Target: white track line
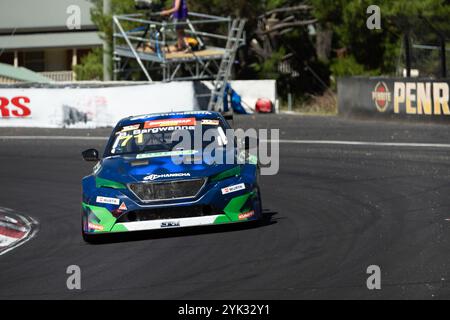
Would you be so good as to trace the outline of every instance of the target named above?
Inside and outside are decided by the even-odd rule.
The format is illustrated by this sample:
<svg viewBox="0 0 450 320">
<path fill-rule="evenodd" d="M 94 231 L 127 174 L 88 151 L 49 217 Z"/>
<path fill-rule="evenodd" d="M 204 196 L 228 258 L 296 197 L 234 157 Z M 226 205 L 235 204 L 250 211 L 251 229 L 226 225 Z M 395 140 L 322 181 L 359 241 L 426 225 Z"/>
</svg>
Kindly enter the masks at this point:
<svg viewBox="0 0 450 320">
<path fill-rule="evenodd" d="M 0 140 L 90 140 L 101 141 L 108 140 L 108 138 L 106 137 L 98 137 L 78 136 L 0 136 Z"/>
<path fill-rule="evenodd" d="M 322 140 L 279 140 L 278 142 L 281 144 L 305 144 L 328 145 L 335 145 L 358 146 L 374 146 L 397 147 L 408 147 L 431 148 L 450 148 L 450 144 L 425 143 L 412 143 L 390 142 L 379 142 L 357 141 L 344 141 Z"/>
<path fill-rule="evenodd" d="M 332 145 L 355 146 L 373 146 L 396 147 L 406 147 L 429 148 L 450 148 L 450 144 L 428 143 L 387 142 L 356 141 L 323 140 L 278 140 L 272 142 L 278 142 L 281 144 L 294 144 L 317 145 Z M 109 139 L 106 137 L 90 136 L 92 137 L 84 136 L 0 136 L 0 140 L 76 140 L 99 141 L 105 141 Z M 261 140 L 261 142 L 266 142 L 269 140 Z"/>
</svg>

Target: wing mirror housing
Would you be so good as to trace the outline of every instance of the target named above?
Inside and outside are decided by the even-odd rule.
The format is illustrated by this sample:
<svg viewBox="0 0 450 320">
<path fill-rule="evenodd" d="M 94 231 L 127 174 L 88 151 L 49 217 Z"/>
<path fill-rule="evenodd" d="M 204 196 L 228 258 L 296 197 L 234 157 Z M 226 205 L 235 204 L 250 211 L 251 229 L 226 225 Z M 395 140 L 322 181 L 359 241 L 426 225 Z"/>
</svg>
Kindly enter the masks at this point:
<svg viewBox="0 0 450 320">
<path fill-rule="evenodd" d="M 85 161 L 90 162 L 97 162 L 101 159 L 99 159 L 99 154 L 98 150 L 94 149 L 89 149 L 83 152 L 82 151 L 82 156 Z"/>
</svg>

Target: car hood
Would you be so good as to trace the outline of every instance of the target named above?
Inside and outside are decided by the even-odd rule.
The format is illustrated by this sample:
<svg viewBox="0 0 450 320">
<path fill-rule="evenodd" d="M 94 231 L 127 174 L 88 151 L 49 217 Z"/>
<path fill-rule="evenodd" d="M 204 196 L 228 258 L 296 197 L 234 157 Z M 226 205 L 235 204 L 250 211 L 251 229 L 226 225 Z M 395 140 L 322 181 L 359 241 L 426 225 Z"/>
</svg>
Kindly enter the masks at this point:
<svg viewBox="0 0 450 320">
<path fill-rule="evenodd" d="M 150 154 L 151 158 L 142 158 L 138 159 L 136 155 L 132 156 L 118 156 L 106 158 L 101 162 L 101 166 L 96 175 L 100 178 L 123 183 L 129 183 L 145 181 L 150 182 L 159 182 L 210 177 L 232 168 L 237 165 L 218 164 L 210 159 L 204 159 L 201 164 L 175 164 L 171 156 L 155 155 Z M 194 155 L 191 160 L 196 160 Z"/>
</svg>

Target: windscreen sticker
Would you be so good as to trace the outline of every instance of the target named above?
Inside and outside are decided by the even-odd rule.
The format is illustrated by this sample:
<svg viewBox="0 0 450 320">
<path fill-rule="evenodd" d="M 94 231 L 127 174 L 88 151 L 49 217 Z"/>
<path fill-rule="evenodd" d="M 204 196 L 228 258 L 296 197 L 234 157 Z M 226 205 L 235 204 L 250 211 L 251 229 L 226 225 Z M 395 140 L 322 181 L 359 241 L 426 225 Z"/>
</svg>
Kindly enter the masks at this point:
<svg viewBox="0 0 450 320">
<path fill-rule="evenodd" d="M 121 147 L 126 147 L 131 140 L 132 139 L 134 138 L 137 145 L 142 145 L 144 142 L 144 138 L 143 133 L 139 133 L 141 134 L 127 135 L 121 135 L 118 137 L 118 141 L 119 141 Z"/>
<path fill-rule="evenodd" d="M 203 125 L 218 126 L 220 125 L 220 121 L 219 120 L 215 120 L 205 119 L 206 120 L 202 120 L 201 123 Z"/>
<path fill-rule="evenodd" d="M 188 130 L 192 131 L 195 130 L 195 126 L 177 126 L 173 127 L 165 127 L 155 128 L 149 129 L 135 130 L 132 132 L 120 132 L 118 137 L 136 136 L 151 133 L 156 134 L 162 132 L 168 132 L 182 130 Z"/>
<path fill-rule="evenodd" d="M 132 125 L 123 127 L 121 131 L 116 134 L 118 134 L 122 132 L 125 132 L 137 130 L 140 128 L 140 124 L 135 124 L 137 125 Z"/>
<path fill-rule="evenodd" d="M 143 115 L 131 118 L 130 120 L 134 121 L 137 120 L 145 119 L 153 117 L 164 117 L 179 116 L 183 116 L 208 115 L 212 115 L 212 113 L 207 111 L 191 111 L 187 112 L 179 112 L 160 114 L 153 114 Z"/>
<path fill-rule="evenodd" d="M 144 127 L 144 129 L 150 129 L 167 127 L 188 126 L 195 126 L 196 124 L 196 118 L 183 118 L 179 119 L 175 119 L 155 120 L 145 122 Z"/>
<path fill-rule="evenodd" d="M 140 154 L 136 156 L 136 159 L 146 159 L 150 158 L 167 157 L 196 155 L 199 152 L 196 150 L 184 150 L 182 151 L 176 151 L 160 152 L 156 153 Z"/>
</svg>

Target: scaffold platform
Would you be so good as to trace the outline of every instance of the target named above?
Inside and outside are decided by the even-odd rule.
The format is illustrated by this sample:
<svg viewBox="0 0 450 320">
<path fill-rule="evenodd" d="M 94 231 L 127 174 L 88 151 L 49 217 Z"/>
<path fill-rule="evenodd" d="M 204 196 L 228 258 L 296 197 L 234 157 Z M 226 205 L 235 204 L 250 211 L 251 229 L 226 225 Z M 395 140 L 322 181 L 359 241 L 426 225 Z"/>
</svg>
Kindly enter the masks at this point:
<svg viewBox="0 0 450 320">
<path fill-rule="evenodd" d="M 114 80 L 130 80 L 137 73 L 143 73 L 145 80 L 151 81 L 155 80 L 167 82 L 172 81 L 195 80 L 211 80 L 216 79 L 221 67 L 221 62 L 229 56 L 229 42 L 245 43 L 245 35 L 233 33 L 232 29 L 234 20 L 229 17 L 222 17 L 196 13 L 189 13 L 189 18 L 183 22 L 164 21 L 158 15 L 142 14 L 119 15 L 113 17 L 113 41 L 114 63 Z M 198 45 L 196 49 L 191 48 L 181 51 L 177 51 L 175 46 L 177 42 L 176 28 L 181 26 L 185 28 L 186 37 L 194 38 Z M 221 34 L 204 30 L 223 30 Z M 240 38 L 236 39 L 230 39 L 231 36 Z"/>
</svg>

